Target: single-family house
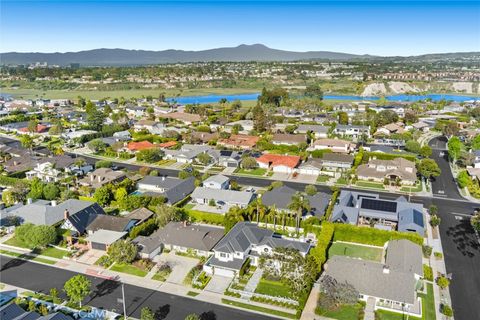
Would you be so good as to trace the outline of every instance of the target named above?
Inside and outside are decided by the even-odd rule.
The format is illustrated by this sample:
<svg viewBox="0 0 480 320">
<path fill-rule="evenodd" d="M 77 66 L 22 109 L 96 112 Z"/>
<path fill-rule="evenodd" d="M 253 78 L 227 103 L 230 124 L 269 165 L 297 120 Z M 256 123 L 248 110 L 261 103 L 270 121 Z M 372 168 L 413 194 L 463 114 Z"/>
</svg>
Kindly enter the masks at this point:
<svg viewBox="0 0 480 320">
<path fill-rule="evenodd" d="M 310 151 L 321 150 L 329 149 L 333 152 L 344 153 L 349 153 L 355 150 L 355 144 L 349 141 L 338 139 L 318 139 L 317 141 L 316 139 L 309 149 Z"/>
<path fill-rule="evenodd" d="M 403 123 L 391 123 L 378 128 L 374 135 L 375 136 L 389 136 L 393 134 L 402 134 L 406 132 L 405 128 Z"/>
<path fill-rule="evenodd" d="M 217 143 L 217 145 L 223 146 L 227 148 L 238 149 L 251 149 L 255 147 L 257 142 L 258 142 L 259 138 L 258 136 L 242 135 L 231 135 L 229 138 L 225 139 L 219 139 Z"/>
<path fill-rule="evenodd" d="M 290 209 L 290 205 L 294 196 L 299 192 L 287 186 L 282 186 L 266 192 L 261 196 L 261 200 L 262 204 L 268 207 L 273 207 L 277 210 L 285 212 L 291 212 L 296 214 L 295 210 Z M 323 216 L 331 198 L 327 193 L 318 192 L 314 195 L 302 195 L 309 203 L 310 209 L 303 212 L 302 218 L 307 218 L 311 216 L 315 216 L 319 218 Z"/>
<path fill-rule="evenodd" d="M 289 173 L 293 173 L 299 164 L 301 159 L 299 156 L 295 156 L 275 154 L 264 154 L 259 157 L 256 160 L 260 168 L 271 170 L 274 172 Z"/>
<path fill-rule="evenodd" d="M 421 299 L 417 294 L 417 288 L 422 287 L 420 278 L 423 277 L 422 250 L 420 246 L 408 240 L 392 240 L 387 243 L 385 263 L 338 255 L 332 256 L 325 265 L 325 271 L 322 275 L 320 283 L 328 278 L 339 283 L 347 283 L 355 288 L 359 293 L 361 301 L 374 300 L 374 310 L 383 309 L 399 313 L 399 317 L 407 312 L 410 316 L 422 317 L 422 311 Z"/>
<path fill-rule="evenodd" d="M 137 182 L 137 193 L 142 194 L 154 196 L 164 196 L 169 204 L 173 204 L 187 197 L 195 188 L 194 182 L 195 178 L 191 177 L 184 179 L 175 178 L 171 177 L 159 176 L 146 176 L 141 180 Z"/>
<path fill-rule="evenodd" d="M 222 189 L 215 189 L 204 187 L 197 187 L 191 194 L 192 201 L 197 204 L 202 204 L 209 205 L 213 201 L 217 207 L 222 208 L 224 212 L 228 211 L 232 207 L 237 206 L 241 208 L 247 207 L 250 202 L 254 200 L 254 193 L 246 191 L 241 191 Z"/>
<path fill-rule="evenodd" d="M 212 249 L 214 253 L 205 263 L 203 268 L 206 273 L 229 277 L 233 277 L 237 274 L 248 259 L 252 265 L 258 266 L 259 260 L 261 256 L 271 254 L 275 248 L 289 248 L 298 250 L 302 256 L 307 256 L 311 244 L 304 242 L 284 239 L 275 235 L 273 231 L 258 227 L 256 224 L 248 222 L 238 222 Z"/>
<path fill-rule="evenodd" d="M 409 202 L 403 196 L 395 200 L 381 200 L 378 194 L 342 190 L 333 211 L 331 219 L 333 222 L 346 223 L 357 225 L 372 225 L 376 228 L 380 229 L 395 230 L 407 232 L 415 232 L 423 236 L 424 234 L 425 223 L 423 211 L 423 205 Z"/>
<path fill-rule="evenodd" d="M 138 237 L 133 240 L 140 248 L 140 255 L 147 255 L 152 258 L 164 249 L 172 250 L 176 252 L 192 252 L 199 256 L 206 256 L 210 255 L 213 248 L 220 240 L 223 236 L 225 230 L 221 227 L 191 224 L 184 222 L 170 222 L 164 227 L 158 230 L 148 237 Z"/>
<path fill-rule="evenodd" d="M 224 175 L 218 174 L 219 175 L 214 175 L 209 177 L 205 180 L 203 182 L 203 186 L 207 188 L 220 190 L 218 189 L 225 189 L 225 190 L 229 189 L 230 179 Z"/>
<path fill-rule="evenodd" d="M 354 160 L 354 156 L 350 154 L 336 153 L 324 153 L 321 159 L 322 165 L 323 170 L 330 171 L 346 171 L 352 168 L 352 165 Z"/>
<path fill-rule="evenodd" d="M 236 168 L 240 166 L 242 159 L 242 152 L 229 150 L 220 150 L 218 164 L 221 166 L 229 168 Z"/>
<path fill-rule="evenodd" d="M 282 145 L 297 146 L 302 143 L 306 143 L 307 142 L 307 138 L 305 134 L 287 134 L 277 133 L 273 135 L 272 139 L 272 143 L 276 145 Z"/>
<path fill-rule="evenodd" d="M 85 186 L 95 189 L 99 188 L 107 184 L 120 182 L 126 178 L 126 174 L 122 171 L 116 171 L 109 168 L 99 168 L 91 172 L 90 172 L 83 178 L 78 181 L 79 184 Z"/>
<path fill-rule="evenodd" d="M 300 134 L 313 134 L 315 139 L 326 138 L 327 138 L 329 129 L 328 127 L 320 125 L 312 125 L 300 124 L 295 131 L 295 133 Z"/>
<path fill-rule="evenodd" d="M 430 130 L 430 126 L 427 123 L 420 121 L 419 122 L 412 124 L 412 127 L 417 130 L 424 132 L 428 132 Z"/>
<path fill-rule="evenodd" d="M 208 152 L 212 148 L 206 145 L 201 145 L 185 144 L 178 150 L 165 150 L 165 159 L 172 159 L 178 162 L 183 163 L 192 163 L 200 154 Z M 213 162 L 213 157 L 211 157 Z"/>
<path fill-rule="evenodd" d="M 333 133 L 342 137 L 348 137 L 355 140 L 359 138 L 364 135 L 368 138 L 370 138 L 370 126 L 356 125 L 337 125 L 334 130 Z"/>
<path fill-rule="evenodd" d="M 405 159 L 401 157 L 390 160 L 371 159 L 367 164 L 358 165 L 357 174 L 358 179 L 372 181 L 383 182 L 386 180 L 391 184 L 396 185 L 399 183 L 406 185 L 415 185 L 417 180 L 417 171 L 414 162 Z"/>
</svg>

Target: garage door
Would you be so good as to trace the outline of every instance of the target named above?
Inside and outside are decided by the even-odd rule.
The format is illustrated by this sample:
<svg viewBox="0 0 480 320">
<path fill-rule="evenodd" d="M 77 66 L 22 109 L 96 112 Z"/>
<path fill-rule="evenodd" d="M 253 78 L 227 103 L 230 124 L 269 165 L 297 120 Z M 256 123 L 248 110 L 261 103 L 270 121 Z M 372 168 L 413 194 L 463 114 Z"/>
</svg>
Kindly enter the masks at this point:
<svg viewBox="0 0 480 320">
<path fill-rule="evenodd" d="M 106 250 L 106 246 L 105 244 L 97 243 L 92 242 L 92 249 L 101 250 L 105 251 Z"/>
<path fill-rule="evenodd" d="M 214 274 L 217 275 L 227 277 L 234 277 L 234 272 L 231 270 L 220 268 L 215 268 L 214 270 Z"/>
<path fill-rule="evenodd" d="M 236 168 L 237 167 L 237 163 L 233 162 L 232 164 L 232 162 L 228 162 L 227 165 L 227 167 L 231 167 Z"/>
</svg>

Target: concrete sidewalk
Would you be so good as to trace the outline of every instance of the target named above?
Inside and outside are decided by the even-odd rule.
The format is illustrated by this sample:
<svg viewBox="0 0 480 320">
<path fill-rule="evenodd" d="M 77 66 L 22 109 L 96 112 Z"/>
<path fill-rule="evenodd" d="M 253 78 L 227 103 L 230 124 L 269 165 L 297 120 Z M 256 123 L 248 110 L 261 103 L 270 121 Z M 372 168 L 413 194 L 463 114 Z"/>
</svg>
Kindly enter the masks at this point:
<svg viewBox="0 0 480 320">
<path fill-rule="evenodd" d="M 440 311 L 440 304 L 445 303 L 452 307 L 452 305 L 450 293 L 448 288 L 442 289 L 434 282 L 438 274 L 442 274 L 446 276 L 446 268 L 444 259 L 436 259 L 433 253 L 428 259 L 429 265 L 431 266 L 433 273 L 433 286 L 435 305 L 436 319 L 445 319 L 444 315 Z M 427 235 L 426 244 L 432 247 L 434 252 L 439 252 L 444 256 L 440 235 L 439 231 L 437 240 L 433 238 L 433 229 L 429 223 L 430 219 L 430 215 L 427 211 L 426 215 Z M 449 318 L 453 320 L 453 317 Z"/>
</svg>

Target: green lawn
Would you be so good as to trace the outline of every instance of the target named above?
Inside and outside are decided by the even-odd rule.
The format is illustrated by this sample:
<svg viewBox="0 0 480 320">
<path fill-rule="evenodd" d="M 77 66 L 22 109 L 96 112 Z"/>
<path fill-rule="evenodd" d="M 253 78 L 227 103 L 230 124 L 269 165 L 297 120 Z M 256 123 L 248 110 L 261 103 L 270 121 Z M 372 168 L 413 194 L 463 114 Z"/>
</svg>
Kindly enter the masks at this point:
<svg viewBox="0 0 480 320">
<path fill-rule="evenodd" d="M 383 310 L 377 310 L 375 313 L 375 319 L 378 320 L 422 320 L 422 318 L 421 318 L 410 316 L 405 315 L 401 313 L 399 313 Z"/>
<path fill-rule="evenodd" d="M 59 249 L 54 247 L 46 247 L 48 248 L 40 249 L 35 249 L 33 252 L 39 255 L 42 255 L 51 257 L 59 259 L 62 259 L 68 252 L 69 251 Z"/>
<path fill-rule="evenodd" d="M 32 249 L 32 248 L 19 239 L 14 236 L 8 240 L 4 242 L 4 244 L 16 247 L 24 248 L 28 249 Z"/>
<path fill-rule="evenodd" d="M 341 185 L 346 185 L 347 183 L 347 182 L 346 178 L 341 177 L 337 179 L 336 184 Z"/>
<path fill-rule="evenodd" d="M 202 221 L 206 223 L 214 224 L 219 225 L 223 224 L 224 218 L 224 216 L 220 214 L 211 213 L 195 210 L 187 209 L 188 204 L 186 207 L 185 205 L 185 213 L 190 217 L 194 218 L 194 221 L 198 221 L 198 222 Z"/>
<path fill-rule="evenodd" d="M 383 184 L 382 183 L 366 181 L 357 181 L 356 185 L 362 187 L 372 188 L 377 189 L 383 190 L 385 189 Z"/>
<path fill-rule="evenodd" d="M 429 283 L 427 285 L 427 294 L 419 294 L 420 297 L 422 297 L 422 309 L 423 319 L 428 320 L 436 320 L 436 317 L 435 306 L 433 288 L 433 284 Z"/>
<path fill-rule="evenodd" d="M 360 317 L 359 314 L 364 312 L 363 311 L 364 306 L 360 303 L 352 305 L 343 305 L 335 310 L 324 310 L 320 308 L 316 308 L 315 313 L 321 316 L 341 320 L 352 320 L 363 319 L 363 317 Z"/>
<path fill-rule="evenodd" d="M 282 283 L 278 281 L 274 281 L 268 280 L 262 278 L 257 286 L 257 287 L 255 291 L 256 293 L 268 295 L 273 296 L 284 297 L 291 298 L 291 292 L 289 288 Z"/>
<path fill-rule="evenodd" d="M 267 170 L 262 168 L 249 169 L 245 169 L 241 168 L 236 171 L 237 174 L 251 175 L 260 176 L 266 175 L 265 174 Z"/>
<path fill-rule="evenodd" d="M 331 180 L 331 177 L 326 175 L 319 175 L 317 179 L 317 182 L 320 183 L 324 183 L 328 181 L 330 178 Z"/>
<path fill-rule="evenodd" d="M 51 260 L 42 258 L 40 257 L 35 257 L 27 255 L 9 251 L 0 249 L 0 254 L 8 255 L 8 256 L 25 259 L 28 260 L 39 262 L 47 264 L 52 264 L 52 265 L 56 263 L 56 261 Z"/>
<path fill-rule="evenodd" d="M 177 162 L 175 160 L 171 160 L 165 159 L 163 160 L 162 160 L 158 162 L 157 161 L 157 165 L 162 166 L 169 166 Z"/>
<path fill-rule="evenodd" d="M 275 310 L 246 303 L 243 303 L 227 299 L 222 299 L 222 303 L 229 305 L 251 310 L 257 311 L 269 314 L 292 319 L 297 319 L 296 315 L 289 313 L 281 311 Z"/>
<path fill-rule="evenodd" d="M 414 186 L 410 187 L 406 186 L 401 188 L 400 190 L 406 192 L 421 192 L 422 190 L 422 185 L 423 184 L 419 183 Z"/>
<path fill-rule="evenodd" d="M 340 242 L 334 242 L 331 246 L 328 252 L 329 257 L 336 255 L 343 255 L 367 260 L 380 261 L 382 256 L 383 249 L 379 247 L 377 248 L 358 245 L 342 243 Z"/>
<path fill-rule="evenodd" d="M 159 271 L 153 275 L 152 279 L 158 281 L 160 281 L 165 282 L 169 275 L 170 275 L 171 271 L 172 270 L 161 270 L 163 271 Z"/>
<path fill-rule="evenodd" d="M 146 276 L 148 272 L 140 269 L 132 265 L 120 264 L 115 264 L 109 269 L 113 271 L 125 273 L 141 277 L 145 277 Z"/>
</svg>

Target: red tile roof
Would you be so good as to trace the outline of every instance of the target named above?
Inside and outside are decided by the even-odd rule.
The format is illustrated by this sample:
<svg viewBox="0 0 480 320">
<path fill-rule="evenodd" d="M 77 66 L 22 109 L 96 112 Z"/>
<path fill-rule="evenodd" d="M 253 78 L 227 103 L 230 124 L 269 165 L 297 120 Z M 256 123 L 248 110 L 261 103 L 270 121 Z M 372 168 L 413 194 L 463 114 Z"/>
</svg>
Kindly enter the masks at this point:
<svg viewBox="0 0 480 320">
<path fill-rule="evenodd" d="M 289 168 L 294 168 L 298 165 L 300 161 L 300 157 L 298 156 L 281 155 L 277 154 L 263 154 L 263 155 L 256 159 L 258 163 L 259 162 L 272 166 L 282 166 L 280 165 L 291 167 Z"/>
<path fill-rule="evenodd" d="M 154 144 L 148 141 L 142 141 L 140 142 L 129 142 L 127 146 L 127 148 L 131 151 L 137 151 L 153 148 L 156 146 Z"/>
<path fill-rule="evenodd" d="M 243 147 L 241 148 L 250 147 L 254 147 L 260 138 L 258 136 L 240 135 L 231 135 L 230 138 L 226 139 L 221 139 L 221 140 L 217 142 L 222 145 L 238 147 Z"/>
<path fill-rule="evenodd" d="M 176 141 L 167 141 L 169 142 L 159 143 L 161 144 L 157 144 L 154 146 L 161 148 L 169 148 L 174 146 L 178 144 L 177 143 Z"/>
</svg>

